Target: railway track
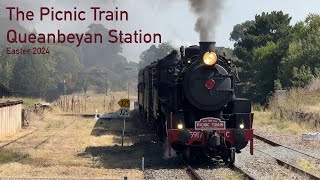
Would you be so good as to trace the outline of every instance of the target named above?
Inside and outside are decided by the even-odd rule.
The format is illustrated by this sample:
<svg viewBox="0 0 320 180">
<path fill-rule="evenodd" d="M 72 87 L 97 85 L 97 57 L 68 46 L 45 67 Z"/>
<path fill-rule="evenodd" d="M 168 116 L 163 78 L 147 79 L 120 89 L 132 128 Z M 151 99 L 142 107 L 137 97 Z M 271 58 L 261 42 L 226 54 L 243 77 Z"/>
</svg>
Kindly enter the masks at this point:
<svg viewBox="0 0 320 180">
<path fill-rule="evenodd" d="M 0 146 L 0 148 L 3 148 L 11 144 L 16 142 L 17 141 L 22 139 L 38 131 L 38 129 L 34 130 L 33 131 L 26 134 L 20 137 L 9 142 L 5 144 Z"/>
<path fill-rule="evenodd" d="M 296 166 L 270 154 L 256 148 L 255 149 L 255 150 L 266 155 L 271 157 L 271 158 L 275 159 L 278 164 L 284 167 L 288 168 L 293 171 L 301 175 L 304 175 L 312 179 L 320 180 L 320 177 L 319 177 Z M 320 160 L 319 158 L 313 156 L 300 151 L 292 148 L 275 142 L 264 137 L 260 135 L 254 134 L 255 138 L 261 141 L 274 147 L 282 147 L 291 151 L 293 151 L 301 154 L 305 156 L 307 156 L 316 160 Z"/>
<path fill-rule="evenodd" d="M 202 178 L 200 174 L 195 171 L 196 170 L 191 167 L 191 166 L 186 164 L 186 170 L 191 179 L 196 180 L 202 180 L 205 178 Z M 255 180 L 255 178 L 245 171 L 238 167 L 236 166 L 234 166 L 229 168 L 233 169 L 232 170 L 242 174 L 244 179 L 249 180 Z"/>
<path fill-rule="evenodd" d="M 46 143 L 49 139 L 53 137 L 54 136 L 51 136 L 47 137 L 43 140 L 38 143 L 34 144 L 36 145 L 31 148 L 33 149 L 37 149 L 42 145 Z M 28 157 L 28 155 L 23 155 L 19 157 L 14 160 L 16 162 L 18 162 Z"/>
<path fill-rule="evenodd" d="M 0 147 L 1 148 L 3 148 L 15 143 L 18 141 L 23 139 L 34 133 L 39 131 L 39 129 L 36 129 L 24 135 L 9 142 L 1 146 Z M 43 144 L 47 143 L 50 139 L 54 137 L 54 134 L 47 136 L 42 138 L 39 142 L 35 143 L 35 145 L 30 148 L 34 149 L 37 149 L 43 145 Z M 21 155 L 21 156 L 15 159 L 15 160 L 13 161 L 18 162 L 28 157 L 28 155 Z M 72 122 L 70 123 L 69 123 L 63 127 L 64 130 L 71 126 L 74 123 Z"/>
<path fill-rule="evenodd" d="M 53 137 L 55 136 L 53 135 L 46 137 L 38 143 L 37 143 L 31 148 L 33 149 L 37 149 L 41 146 L 46 143 Z M 35 130 L 25 135 L 10 142 L 2 146 L 3 147 L 7 146 L 17 141 L 22 139 L 35 132 L 39 130 Z M 18 162 L 28 157 L 27 155 L 23 155 L 21 156 L 14 160 L 14 161 Z M 73 123 L 70 123 L 63 128 L 64 129 L 65 129 L 71 125 Z"/>
<path fill-rule="evenodd" d="M 255 138 L 268 144 L 275 147 L 282 147 L 290 150 L 304 155 L 309 157 L 320 161 L 320 158 L 318 158 L 309 154 L 303 152 L 287 146 L 283 145 L 268 139 L 260 135 L 256 134 L 254 134 L 254 136 Z"/>
</svg>

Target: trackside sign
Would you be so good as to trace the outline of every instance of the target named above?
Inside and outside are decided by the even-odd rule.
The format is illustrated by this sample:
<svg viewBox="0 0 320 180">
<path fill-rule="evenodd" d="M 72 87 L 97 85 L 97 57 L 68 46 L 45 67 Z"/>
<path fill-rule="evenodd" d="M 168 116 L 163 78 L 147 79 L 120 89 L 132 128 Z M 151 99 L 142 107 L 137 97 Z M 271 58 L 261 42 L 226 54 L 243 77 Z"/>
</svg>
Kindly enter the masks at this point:
<svg viewBox="0 0 320 180">
<path fill-rule="evenodd" d="M 302 140 L 305 141 L 319 141 L 320 143 L 320 133 L 309 133 L 307 134 L 302 134 Z"/>
<path fill-rule="evenodd" d="M 220 119 L 211 117 L 207 117 L 207 118 L 200 119 L 200 121 L 196 121 L 195 124 L 195 130 L 211 131 L 216 130 L 224 130 L 226 129 L 226 125 L 225 121 L 221 121 Z"/>
</svg>

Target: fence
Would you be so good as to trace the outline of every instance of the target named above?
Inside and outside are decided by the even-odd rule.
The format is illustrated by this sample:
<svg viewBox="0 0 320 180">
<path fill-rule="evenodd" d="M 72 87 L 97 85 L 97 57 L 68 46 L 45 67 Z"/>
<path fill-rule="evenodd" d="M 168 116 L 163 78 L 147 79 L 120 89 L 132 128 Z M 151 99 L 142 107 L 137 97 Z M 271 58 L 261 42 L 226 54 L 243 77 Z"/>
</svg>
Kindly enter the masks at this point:
<svg viewBox="0 0 320 180">
<path fill-rule="evenodd" d="M 22 122 L 22 107 L 23 101 L 13 101 L 15 102 L 10 102 L 0 103 L 0 139 L 4 137 L 9 136 L 14 134 L 18 131 L 21 130 Z"/>
</svg>

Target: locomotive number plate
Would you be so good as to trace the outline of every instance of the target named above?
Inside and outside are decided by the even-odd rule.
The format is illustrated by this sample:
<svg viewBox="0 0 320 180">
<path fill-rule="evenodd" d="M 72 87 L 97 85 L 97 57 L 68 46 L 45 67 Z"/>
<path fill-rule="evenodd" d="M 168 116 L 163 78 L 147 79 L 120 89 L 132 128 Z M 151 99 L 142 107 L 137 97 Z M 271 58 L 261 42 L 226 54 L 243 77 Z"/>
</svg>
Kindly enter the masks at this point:
<svg viewBox="0 0 320 180">
<path fill-rule="evenodd" d="M 220 119 L 211 117 L 206 118 L 200 119 L 200 121 L 196 121 L 195 124 L 195 130 L 211 131 L 216 130 L 224 130 L 226 129 L 226 125 L 225 121 L 221 121 Z"/>
</svg>

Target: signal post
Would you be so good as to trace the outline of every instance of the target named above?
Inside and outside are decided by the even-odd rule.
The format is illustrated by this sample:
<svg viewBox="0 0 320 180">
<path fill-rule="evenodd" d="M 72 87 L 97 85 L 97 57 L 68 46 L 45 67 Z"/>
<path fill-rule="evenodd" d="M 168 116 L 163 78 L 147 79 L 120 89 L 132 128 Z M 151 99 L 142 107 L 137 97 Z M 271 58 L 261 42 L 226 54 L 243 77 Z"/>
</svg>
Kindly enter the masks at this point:
<svg viewBox="0 0 320 180">
<path fill-rule="evenodd" d="M 119 111 L 119 116 L 124 118 L 123 120 L 123 124 L 122 139 L 122 143 L 121 143 L 123 147 L 124 138 L 125 130 L 125 128 L 126 118 L 130 117 L 130 99 L 121 99 L 118 103 L 119 106 L 121 107 Z"/>
</svg>

